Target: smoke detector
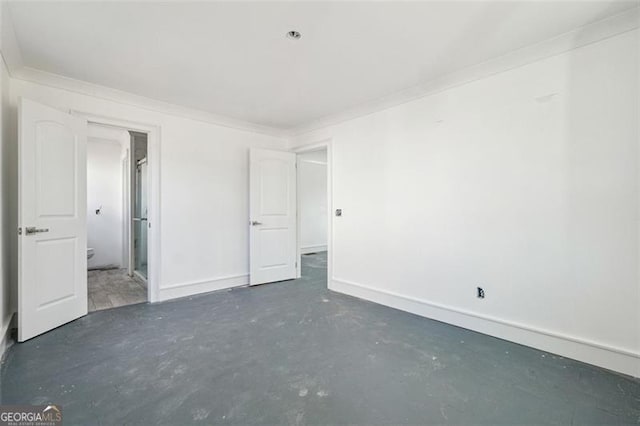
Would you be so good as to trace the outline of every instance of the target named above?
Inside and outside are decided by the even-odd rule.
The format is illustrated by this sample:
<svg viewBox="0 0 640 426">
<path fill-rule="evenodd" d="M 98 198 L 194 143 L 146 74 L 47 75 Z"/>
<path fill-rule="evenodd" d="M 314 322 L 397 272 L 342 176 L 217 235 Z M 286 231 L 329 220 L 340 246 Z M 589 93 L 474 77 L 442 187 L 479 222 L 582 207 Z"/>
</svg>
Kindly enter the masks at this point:
<svg viewBox="0 0 640 426">
<path fill-rule="evenodd" d="M 293 30 L 289 31 L 286 35 L 289 39 L 296 40 L 297 40 L 301 38 L 301 33 L 297 31 Z"/>
</svg>

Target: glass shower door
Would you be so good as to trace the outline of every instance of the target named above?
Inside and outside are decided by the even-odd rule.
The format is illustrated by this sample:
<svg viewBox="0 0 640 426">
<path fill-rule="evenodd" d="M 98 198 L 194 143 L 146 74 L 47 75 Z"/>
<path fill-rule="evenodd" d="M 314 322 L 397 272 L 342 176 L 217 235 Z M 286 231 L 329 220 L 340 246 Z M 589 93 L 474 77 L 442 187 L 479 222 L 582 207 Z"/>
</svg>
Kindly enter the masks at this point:
<svg viewBox="0 0 640 426">
<path fill-rule="evenodd" d="M 147 166 L 146 157 L 138 162 L 136 166 L 135 179 L 134 214 L 133 213 L 134 249 L 134 271 L 147 280 L 147 243 L 148 221 L 147 215 L 148 211 L 147 205 L 148 185 Z"/>
</svg>

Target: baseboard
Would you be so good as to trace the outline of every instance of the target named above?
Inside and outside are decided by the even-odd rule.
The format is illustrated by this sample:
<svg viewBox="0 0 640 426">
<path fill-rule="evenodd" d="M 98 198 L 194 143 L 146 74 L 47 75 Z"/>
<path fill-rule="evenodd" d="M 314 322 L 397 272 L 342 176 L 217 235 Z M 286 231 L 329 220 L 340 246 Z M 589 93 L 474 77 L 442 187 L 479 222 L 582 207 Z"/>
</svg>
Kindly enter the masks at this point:
<svg viewBox="0 0 640 426">
<path fill-rule="evenodd" d="M 300 249 L 301 254 L 306 254 L 327 251 L 327 245 L 325 244 L 323 245 L 319 245 L 301 246 Z"/>
<path fill-rule="evenodd" d="M 0 360 L 3 358 L 6 351 L 14 342 L 11 336 L 11 330 L 15 327 L 16 323 L 16 315 L 15 313 L 11 315 L 9 320 L 5 323 L 0 331 Z"/>
<path fill-rule="evenodd" d="M 537 328 L 452 307 L 446 306 L 380 289 L 340 279 L 334 278 L 328 283 L 330 290 L 342 293 L 418 315 L 517 343 L 591 364 L 635 377 L 640 377 L 640 353 L 635 352 L 547 330 Z"/>
<path fill-rule="evenodd" d="M 240 274 L 231 276 L 216 278 L 208 280 L 175 284 L 161 287 L 159 290 L 159 296 L 158 301 L 163 301 L 203 293 L 225 289 L 247 285 L 249 284 L 249 274 Z"/>
</svg>

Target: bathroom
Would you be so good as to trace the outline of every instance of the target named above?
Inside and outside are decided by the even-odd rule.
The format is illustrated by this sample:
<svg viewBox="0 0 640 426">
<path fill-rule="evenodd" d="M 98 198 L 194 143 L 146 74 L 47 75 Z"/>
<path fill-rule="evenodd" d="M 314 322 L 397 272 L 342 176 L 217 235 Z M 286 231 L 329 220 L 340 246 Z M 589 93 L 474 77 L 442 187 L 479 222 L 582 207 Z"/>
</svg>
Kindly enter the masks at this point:
<svg viewBox="0 0 640 426">
<path fill-rule="evenodd" d="M 148 192 L 147 163 L 147 135 L 122 128 L 89 123 L 88 127 L 87 150 L 87 230 L 88 308 L 89 312 L 146 302 L 148 298 L 147 281 L 147 204 Z"/>
</svg>

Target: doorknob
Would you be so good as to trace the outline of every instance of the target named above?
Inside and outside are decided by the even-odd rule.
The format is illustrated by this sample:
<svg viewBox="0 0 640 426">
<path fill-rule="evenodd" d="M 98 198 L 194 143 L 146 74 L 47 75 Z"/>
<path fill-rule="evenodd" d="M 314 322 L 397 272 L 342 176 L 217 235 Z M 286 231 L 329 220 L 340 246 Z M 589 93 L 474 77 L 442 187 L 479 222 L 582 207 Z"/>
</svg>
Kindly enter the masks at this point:
<svg viewBox="0 0 640 426">
<path fill-rule="evenodd" d="M 32 235 L 38 233 L 42 233 L 49 232 L 49 229 L 47 228 L 25 227 L 25 234 L 28 235 Z"/>
<path fill-rule="evenodd" d="M 262 223 L 258 221 L 251 221 L 251 225 L 254 226 L 262 225 Z"/>
</svg>

